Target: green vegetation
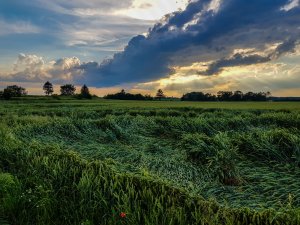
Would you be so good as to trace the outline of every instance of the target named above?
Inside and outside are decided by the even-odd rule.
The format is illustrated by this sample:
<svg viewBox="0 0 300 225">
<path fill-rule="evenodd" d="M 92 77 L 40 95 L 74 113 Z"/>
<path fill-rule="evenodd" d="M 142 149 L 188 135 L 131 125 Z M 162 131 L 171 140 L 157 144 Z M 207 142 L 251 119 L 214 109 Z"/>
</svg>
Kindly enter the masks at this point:
<svg viewBox="0 0 300 225">
<path fill-rule="evenodd" d="M 220 91 L 215 95 L 208 93 L 198 92 L 194 92 L 188 93 L 183 95 L 181 99 L 183 101 L 267 101 L 269 98 L 271 94 L 270 92 L 261 92 L 257 93 L 251 92 L 244 93 L 240 91 L 231 92 L 233 91 Z"/>
<path fill-rule="evenodd" d="M 8 86 L 2 91 L 0 91 L 0 99 L 3 99 L 8 100 L 14 97 L 19 97 L 26 96 L 27 94 L 27 92 L 25 88 L 15 85 L 11 85 L 13 86 Z"/>
<path fill-rule="evenodd" d="M 75 100 L 70 97 L 63 97 L 59 100 L 49 97 L 28 97 L 22 99 L 0 102 L 0 224 L 26 225 L 55 224 L 73 225 L 124 224 L 132 225 L 145 224 L 201 224 L 205 225 L 296 224 L 300 224 L 300 107 L 299 103 L 245 102 L 220 103 L 214 102 L 114 101 L 100 99 L 86 100 Z"/>
</svg>

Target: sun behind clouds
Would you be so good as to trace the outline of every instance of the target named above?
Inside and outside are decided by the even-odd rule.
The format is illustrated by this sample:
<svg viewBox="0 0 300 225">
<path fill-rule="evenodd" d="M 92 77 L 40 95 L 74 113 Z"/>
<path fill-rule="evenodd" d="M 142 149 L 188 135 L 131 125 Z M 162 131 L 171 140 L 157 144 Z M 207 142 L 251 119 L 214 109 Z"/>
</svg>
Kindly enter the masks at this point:
<svg viewBox="0 0 300 225">
<path fill-rule="evenodd" d="M 179 9 L 183 9 L 187 6 L 188 0 L 167 0 L 169 1 L 163 0 L 135 0 L 132 5 L 129 9 L 124 9 L 114 12 L 117 14 L 122 14 L 133 18 L 145 20 L 159 20 L 165 15 L 171 12 L 178 11 Z"/>
</svg>

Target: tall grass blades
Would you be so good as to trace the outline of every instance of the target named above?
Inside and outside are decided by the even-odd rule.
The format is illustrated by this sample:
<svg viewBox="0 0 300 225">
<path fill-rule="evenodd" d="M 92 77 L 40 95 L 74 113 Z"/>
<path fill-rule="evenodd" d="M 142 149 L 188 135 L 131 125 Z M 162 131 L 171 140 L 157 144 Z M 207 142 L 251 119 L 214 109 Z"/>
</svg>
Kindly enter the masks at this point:
<svg viewBox="0 0 300 225">
<path fill-rule="evenodd" d="M 15 225 L 100 225 L 140 224 L 155 225 L 191 225 L 195 224 L 212 225 L 251 225 L 300 224 L 300 125 L 299 106 L 295 103 L 291 104 L 275 103 L 241 103 L 130 102 L 99 100 L 45 100 L 32 98 L 28 100 L 0 102 L 0 222 Z"/>
</svg>

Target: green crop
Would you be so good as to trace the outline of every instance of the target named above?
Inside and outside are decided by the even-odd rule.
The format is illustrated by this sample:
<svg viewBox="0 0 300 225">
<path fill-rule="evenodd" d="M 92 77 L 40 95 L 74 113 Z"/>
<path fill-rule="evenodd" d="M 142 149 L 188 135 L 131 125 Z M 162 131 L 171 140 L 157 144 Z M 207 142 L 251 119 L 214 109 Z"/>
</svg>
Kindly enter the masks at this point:
<svg viewBox="0 0 300 225">
<path fill-rule="evenodd" d="M 205 225 L 220 224 L 271 224 L 300 224 L 300 116 L 298 103 L 209 103 L 154 102 L 91 100 L 83 101 L 64 99 L 60 100 L 29 98 L 17 101 L 0 102 L 0 224 L 44 225 L 57 224 L 69 225 L 160 224 L 201 224 Z"/>
</svg>

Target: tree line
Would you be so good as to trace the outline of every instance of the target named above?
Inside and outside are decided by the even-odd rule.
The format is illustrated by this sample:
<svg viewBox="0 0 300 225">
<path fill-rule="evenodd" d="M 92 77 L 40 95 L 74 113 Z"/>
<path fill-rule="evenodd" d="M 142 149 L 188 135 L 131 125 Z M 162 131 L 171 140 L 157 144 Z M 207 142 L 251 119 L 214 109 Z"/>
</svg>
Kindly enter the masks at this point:
<svg viewBox="0 0 300 225">
<path fill-rule="evenodd" d="M 60 86 L 60 95 L 63 96 L 73 96 L 79 99 L 90 99 L 93 97 L 90 93 L 89 88 L 85 85 L 83 85 L 80 91 L 80 94 L 75 94 L 76 90 L 76 87 L 72 84 L 67 84 Z M 22 97 L 27 95 L 28 93 L 25 88 L 15 85 L 11 85 L 13 86 L 8 86 L 2 91 L 0 91 L 0 99 L 4 99 L 8 100 L 14 97 Z M 58 95 L 54 95 L 54 90 L 53 84 L 48 81 L 43 85 L 43 90 L 45 94 L 45 95 L 49 96 L 53 95 L 55 97 L 59 96 Z"/>
<path fill-rule="evenodd" d="M 72 84 L 66 84 L 61 86 L 60 87 L 60 95 L 63 96 L 75 96 L 75 97 L 80 99 L 84 98 L 87 99 L 91 99 L 92 97 L 92 95 L 90 93 L 89 89 L 85 84 L 81 87 L 80 94 L 75 94 L 76 90 L 76 87 Z M 54 91 L 52 83 L 51 84 L 48 80 L 43 86 L 44 93 L 48 96 L 53 94 Z"/>
<path fill-rule="evenodd" d="M 181 99 L 183 101 L 267 101 L 271 95 L 271 93 L 269 92 L 257 92 L 259 93 L 251 92 L 244 93 L 241 91 L 233 91 L 235 92 L 229 91 L 220 91 L 215 95 L 208 93 L 198 92 L 194 92 L 188 93 L 183 95 Z"/>
<path fill-rule="evenodd" d="M 209 93 L 197 92 L 191 92 L 183 95 L 179 100 L 184 101 L 267 101 L 271 95 L 271 93 L 269 92 L 257 92 L 259 93 L 251 92 L 244 93 L 240 91 L 231 92 L 233 91 L 220 91 L 215 95 Z M 130 100 L 160 100 L 169 99 L 171 98 L 167 98 L 163 91 L 159 89 L 154 97 L 150 95 L 134 94 L 126 93 L 123 89 L 120 93 L 106 95 L 104 98 L 107 99 Z"/>
<path fill-rule="evenodd" d="M 137 94 L 126 93 L 124 89 L 122 89 L 119 93 L 113 94 L 109 94 L 105 96 L 104 95 L 104 99 L 109 99 L 126 100 L 153 100 L 153 97 L 151 95 L 147 95 Z"/>
<path fill-rule="evenodd" d="M 152 95 L 148 95 L 136 94 L 126 93 L 124 89 L 122 89 L 121 92 L 114 94 L 109 94 L 105 96 L 104 95 L 104 99 L 109 99 L 126 100 L 161 100 L 167 97 L 165 95 L 164 92 L 160 89 L 158 90 L 156 96 L 154 97 L 150 96 Z"/>
<path fill-rule="evenodd" d="M 266 101 L 270 99 L 271 93 L 269 92 L 250 92 L 244 93 L 241 91 L 220 91 L 215 95 L 209 93 L 197 92 L 191 92 L 183 95 L 180 100 L 183 101 Z M 164 93 L 162 89 L 159 89 L 154 97 L 147 95 L 126 93 L 123 88 L 121 91 L 115 94 L 109 94 L 105 96 L 104 95 L 104 99 L 132 100 L 169 100 L 175 98 L 168 98 Z M 76 87 L 72 84 L 66 84 L 61 86 L 60 87 L 60 96 L 73 96 L 79 99 L 90 99 L 93 97 L 90 93 L 89 88 L 85 85 L 82 86 L 79 94 L 76 94 Z M 13 97 L 19 97 L 26 96 L 27 92 L 25 88 L 15 85 L 8 86 L 2 91 L 0 91 L 0 98 L 5 99 L 9 99 Z M 45 95 L 49 96 L 58 97 L 58 95 L 53 95 L 54 91 L 53 84 L 48 81 L 43 85 L 43 90 Z"/>
</svg>

